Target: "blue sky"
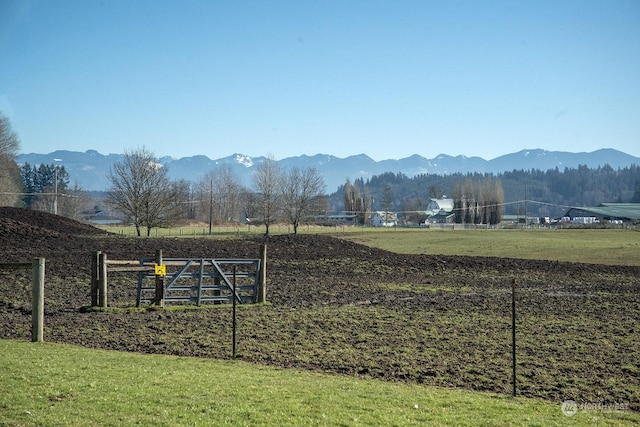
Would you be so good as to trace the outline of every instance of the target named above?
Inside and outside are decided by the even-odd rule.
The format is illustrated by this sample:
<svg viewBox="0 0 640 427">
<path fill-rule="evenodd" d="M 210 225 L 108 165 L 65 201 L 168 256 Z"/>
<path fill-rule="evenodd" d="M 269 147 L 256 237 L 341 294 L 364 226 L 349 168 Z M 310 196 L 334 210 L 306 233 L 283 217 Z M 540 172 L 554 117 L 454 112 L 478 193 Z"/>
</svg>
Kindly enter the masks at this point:
<svg viewBox="0 0 640 427">
<path fill-rule="evenodd" d="M 418 154 L 431 159 L 441 153 L 489 158 L 531 148 L 576 152 L 614 148 L 640 157 L 640 1 L 457 1 L 297 0 L 293 1 L 33 0 L 0 0 L 0 111 L 9 118 L 20 137 L 22 153 L 96 149 L 105 154 L 146 147 L 159 156 L 181 157 L 202 154 L 214 159 L 237 153 L 253 156 L 271 155 L 277 158 L 321 153 L 344 157 L 364 153 L 376 160 L 396 159 Z"/>
</svg>

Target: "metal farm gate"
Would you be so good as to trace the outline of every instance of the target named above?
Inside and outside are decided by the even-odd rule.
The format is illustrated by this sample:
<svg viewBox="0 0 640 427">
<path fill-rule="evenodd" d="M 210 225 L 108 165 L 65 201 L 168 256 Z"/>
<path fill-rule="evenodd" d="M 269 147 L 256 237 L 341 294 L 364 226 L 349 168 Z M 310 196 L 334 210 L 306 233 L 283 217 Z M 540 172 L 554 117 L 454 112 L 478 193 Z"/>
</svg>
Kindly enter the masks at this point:
<svg viewBox="0 0 640 427">
<path fill-rule="evenodd" d="M 197 259 L 175 258 L 163 258 L 162 264 L 166 270 L 164 274 L 164 298 L 165 302 L 188 303 L 192 304 L 233 302 L 234 297 L 237 303 L 254 303 L 258 301 L 261 259 L 219 259 L 205 258 Z M 156 281 L 159 277 L 152 271 L 140 271 L 138 275 L 138 283 L 136 304 L 139 306 L 144 303 L 154 303 L 156 295 Z M 153 258 L 140 260 L 140 266 L 155 262 Z"/>
</svg>

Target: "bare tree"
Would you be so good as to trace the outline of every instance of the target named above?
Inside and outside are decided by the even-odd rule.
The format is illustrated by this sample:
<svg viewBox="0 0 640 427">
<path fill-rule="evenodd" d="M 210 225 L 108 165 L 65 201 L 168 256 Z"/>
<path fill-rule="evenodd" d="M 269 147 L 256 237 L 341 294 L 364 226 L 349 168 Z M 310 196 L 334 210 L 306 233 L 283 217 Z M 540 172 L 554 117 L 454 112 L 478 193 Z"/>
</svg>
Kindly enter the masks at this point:
<svg viewBox="0 0 640 427">
<path fill-rule="evenodd" d="M 373 212 L 373 207 L 374 199 L 369 190 L 365 185 L 363 192 L 364 193 L 362 199 L 363 209 L 364 213 L 362 217 L 362 224 L 365 225 L 367 224 L 371 225 L 372 216 Z"/>
<path fill-rule="evenodd" d="M 393 197 L 390 185 L 385 185 L 383 189 L 382 200 L 382 206 L 384 213 L 384 219 L 385 223 L 389 223 L 392 217 L 393 203 Z"/>
<path fill-rule="evenodd" d="M 464 182 L 463 187 L 463 196 L 464 201 L 463 203 L 466 208 L 464 219 L 464 223 L 474 224 L 477 223 L 476 217 L 477 213 L 478 205 L 477 199 L 476 184 L 471 178 L 467 178 Z"/>
<path fill-rule="evenodd" d="M 19 140 L 17 134 L 13 131 L 9 120 L 0 113 L 0 205 L 4 205 L 13 206 L 17 205 L 20 199 L 20 195 L 23 191 L 20 170 L 15 161 L 19 148 Z"/>
<path fill-rule="evenodd" d="M 228 164 L 219 168 L 209 171 L 200 181 L 198 186 L 202 195 L 201 202 L 201 211 L 203 215 L 206 211 L 206 216 L 212 223 L 219 223 L 239 221 L 242 214 L 242 201 L 244 189 L 239 179 Z"/>
<path fill-rule="evenodd" d="M 491 206 L 489 218 L 489 224 L 493 225 L 498 224 L 502 221 L 504 212 L 504 193 L 502 185 L 500 179 L 493 179 L 491 189 L 491 198 L 490 200 Z"/>
<path fill-rule="evenodd" d="M 474 179 L 470 178 L 466 178 L 463 183 L 455 183 L 452 188 L 454 202 L 455 218 L 455 223 L 486 224 L 495 225 L 502 221 L 504 209 L 504 197 L 502 185 L 500 180 L 488 177 Z"/>
<path fill-rule="evenodd" d="M 252 176 L 253 185 L 256 193 L 256 202 L 255 211 L 261 218 L 265 226 L 265 236 L 269 236 L 269 228 L 271 224 L 277 220 L 280 209 L 280 193 L 279 188 L 282 172 L 277 162 L 272 156 L 268 156 L 265 160 L 258 165 Z"/>
<path fill-rule="evenodd" d="M 295 167 L 283 174 L 282 175 L 280 188 L 282 197 L 282 202 L 284 215 L 293 226 L 294 230 L 294 234 L 297 234 L 298 228 L 302 220 L 312 212 L 317 205 L 316 201 L 323 193 L 325 189 L 324 179 L 316 168 L 299 169 Z"/>
<path fill-rule="evenodd" d="M 0 154 L 14 160 L 18 153 L 19 147 L 19 140 L 17 134 L 13 130 L 11 125 L 9 119 L 0 113 Z"/>
<path fill-rule="evenodd" d="M 345 212 L 356 216 L 355 224 L 364 224 L 367 216 L 367 204 L 364 196 L 361 196 L 360 190 L 357 182 L 352 185 L 348 177 L 344 188 L 344 196 Z M 365 187 L 365 192 L 367 191 Z"/>
<path fill-rule="evenodd" d="M 195 185 L 188 181 L 183 179 L 182 179 L 172 182 L 172 188 L 175 198 L 174 203 L 176 206 L 176 211 L 175 213 L 176 219 L 183 220 L 191 220 L 195 218 L 195 206 L 198 202 L 194 199 Z"/>
<path fill-rule="evenodd" d="M 64 193 L 60 194 L 60 196 L 58 211 L 60 215 L 77 220 L 82 220 L 83 212 L 89 210 L 93 202 L 93 201 L 87 194 L 83 188 L 76 182 L 75 182 L 73 187 L 68 187 Z"/>
<path fill-rule="evenodd" d="M 144 223 L 149 237 L 152 228 L 164 227 L 173 223 L 182 218 L 183 197 L 181 182 L 172 182 L 165 178 L 155 180 L 156 185 L 151 186 L 150 197 L 145 200 L 144 219 Z M 158 164 L 157 167 L 163 167 Z"/>
<path fill-rule="evenodd" d="M 20 204 L 21 193 L 23 192 L 20 170 L 15 161 L 7 156 L 1 155 L 0 153 L 0 206 L 16 206 Z"/>
<path fill-rule="evenodd" d="M 344 188 L 344 195 L 343 193 L 344 201 L 345 213 L 350 213 L 354 211 L 353 189 L 349 178 L 347 178 L 346 181 Z"/>
<path fill-rule="evenodd" d="M 170 221 L 174 220 L 177 209 L 176 198 L 176 190 L 167 177 L 167 169 L 159 163 L 154 155 L 148 149 L 143 148 L 135 151 L 124 153 L 122 162 L 116 162 L 112 167 L 108 175 L 112 185 L 107 196 L 108 203 L 126 215 L 127 219 L 132 222 L 136 229 L 137 235 L 141 236 L 141 227 L 146 227 L 148 237 L 152 228 L 166 225 Z"/>
</svg>

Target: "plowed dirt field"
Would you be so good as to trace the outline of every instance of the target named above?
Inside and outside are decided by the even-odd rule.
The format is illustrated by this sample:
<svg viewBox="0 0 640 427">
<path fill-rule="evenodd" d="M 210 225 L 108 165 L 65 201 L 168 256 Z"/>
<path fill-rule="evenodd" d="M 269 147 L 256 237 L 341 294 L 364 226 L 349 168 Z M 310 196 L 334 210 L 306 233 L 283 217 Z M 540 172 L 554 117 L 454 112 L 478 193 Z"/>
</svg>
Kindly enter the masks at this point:
<svg viewBox="0 0 640 427">
<path fill-rule="evenodd" d="M 640 410 L 640 326 L 640 268 L 633 267 L 458 256 L 401 255 L 326 236 L 310 235 L 278 235 L 268 239 L 268 288 L 266 305 L 244 305 L 238 309 L 238 358 L 255 363 L 324 371 L 373 378 L 509 393 L 511 389 L 511 283 L 515 277 L 517 285 L 518 375 L 519 394 L 561 402 L 566 399 L 584 402 L 628 404 L 631 410 Z M 151 256 L 161 248 L 165 257 L 257 258 L 263 239 L 249 236 L 230 240 L 199 237 L 173 239 L 135 238 L 109 235 L 88 225 L 45 213 L 0 207 L 0 262 L 28 262 L 34 257 L 46 257 L 45 306 L 45 340 L 104 349 L 216 358 L 231 358 L 231 311 L 228 304 L 193 310 L 135 310 L 136 275 L 131 273 L 110 274 L 109 304 L 117 309 L 102 311 L 85 310 L 90 303 L 90 254 L 99 249 L 111 259 L 138 259 Z M 0 270 L 0 339 L 30 339 L 30 271 Z"/>
</svg>

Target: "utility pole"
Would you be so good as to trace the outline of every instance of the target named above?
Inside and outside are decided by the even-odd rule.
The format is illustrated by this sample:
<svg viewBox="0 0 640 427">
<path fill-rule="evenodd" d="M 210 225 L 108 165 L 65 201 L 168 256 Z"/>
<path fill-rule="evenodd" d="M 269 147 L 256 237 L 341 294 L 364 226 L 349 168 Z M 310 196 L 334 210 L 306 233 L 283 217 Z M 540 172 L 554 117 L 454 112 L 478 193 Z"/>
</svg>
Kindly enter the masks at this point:
<svg viewBox="0 0 640 427">
<path fill-rule="evenodd" d="M 527 186 L 525 186 L 525 201 L 524 199 L 525 215 L 524 228 L 527 229 L 528 227 L 528 221 L 527 202 L 528 197 L 527 190 Z"/>
<path fill-rule="evenodd" d="M 57 208 L 58 188 L 58 169 L 57 164 L 54 169 L 54 201 L 53 205 L 54 215 L 57 215 Z"/>
<path fill-rule="evenodd" d="M 53 212 L 56 216 L 57 215 L 58 209 L 58 169 L 59 168 L 57 164 L 54 164 L 54 195 Z M 62 162 L 62 159 L 58 158 L 54 158 L 54 162 Z"/>
<path fill-rule="evenodd" d="M 517 393 L 516 378 L 516 369 L 517 365 L 516 360 L 516 294 L 515 296 L 516 288 L 516 280 L 514 277 L 512 280 L 512 382 L 512 394 L 515 398 Z"/>
<path fill-rule="evenodd" d="M 209 235 L 213 234 L 212 233 L 212 225 L 213 205 L 213 178 L 211 178 L 210 183 L 210 192 L 209 221 Z"/>
</svg>

